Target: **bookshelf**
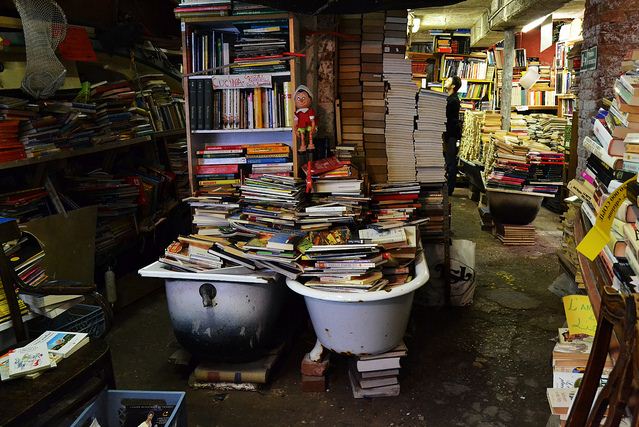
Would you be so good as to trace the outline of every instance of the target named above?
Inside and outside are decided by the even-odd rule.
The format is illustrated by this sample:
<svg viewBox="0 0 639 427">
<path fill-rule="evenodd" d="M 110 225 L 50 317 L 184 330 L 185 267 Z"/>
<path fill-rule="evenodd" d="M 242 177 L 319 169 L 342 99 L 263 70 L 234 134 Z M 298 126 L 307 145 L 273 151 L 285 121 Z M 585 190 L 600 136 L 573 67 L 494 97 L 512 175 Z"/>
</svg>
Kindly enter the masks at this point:
<svg viewBox="0 0 639 427">
<path fill-rule="evenodd" d="M 283 143 L 291 147 L 295 177 L 298 173 L 298 163 L 295 139 L 292 131 L 293 95 L 299 75 L 299 65 L 294 56 L 286 57 L 287 53 L 297 51 L 297 20 L 291 13 L 266 13 L 240 16 L 197 16 L 181 18 L 181 28 L 184 78 L 183 82 L 186 104 L 188 170 L 190 193 L 195 194 L 198 190 L 196 176 L 197 152 L 209 146 L 247 145 L 265 143 Z M 211 111 L 211 123 L 201 124 L 201 105 L 195 97 L 199 92 L 191 87 L 194 81 L 202 81 L 213 96 L 210 106 L 205 104 L 205 111 Z M 273 46 L 243 40 L 252 35 L 276 39 Z M 210 37 L 203 42 L 194 43 L 194 35 Z M 216 85 L 215 81 L 220 79 L 229 86 Z M 207 50 L 206 43 L 216 48 Z M 255 60 L 259 57 L 269 57 L 260 61 Z M 258 98 L 262 101 L 258 112 Z M 222 56 L 218 50 L 221 43 Z"/>
</svg>

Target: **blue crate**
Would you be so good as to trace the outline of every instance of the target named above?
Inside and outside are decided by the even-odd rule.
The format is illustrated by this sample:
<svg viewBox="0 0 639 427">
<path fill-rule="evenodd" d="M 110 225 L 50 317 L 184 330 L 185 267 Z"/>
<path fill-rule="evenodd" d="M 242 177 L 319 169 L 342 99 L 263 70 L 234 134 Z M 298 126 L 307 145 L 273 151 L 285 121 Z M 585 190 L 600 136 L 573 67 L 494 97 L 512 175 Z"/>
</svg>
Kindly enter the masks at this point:
<svg viewBox="0 0 639 427">
<path fill-rule="evenodd" d="M 123 423 L 123 413 L 124 407 L 121 401 L 128 399 L 164 400 L 167 405 L 176 405 L 165 427 L 187 427 L 185 400 L 185 392 L 151 391 L 119 390 L 104 390 L 92 403 L 88 405 L 70 427 L 81 427 L 89 424 L 92 419 L 96 418 L 102 427 L 120 427 Z"/>
<path fill-rule="evenodd" d="M 36 337 L 49 330 L 58 331 L 87 333 L 93 338 L 100 337 L 105 331 L 105 321 L 104 314 L 100 306 L 81 304 L 77 304 L 58 316 L 52 319 L 41 317 L 29 322 L 27 326 L 31 337 Z"/>
</svg>

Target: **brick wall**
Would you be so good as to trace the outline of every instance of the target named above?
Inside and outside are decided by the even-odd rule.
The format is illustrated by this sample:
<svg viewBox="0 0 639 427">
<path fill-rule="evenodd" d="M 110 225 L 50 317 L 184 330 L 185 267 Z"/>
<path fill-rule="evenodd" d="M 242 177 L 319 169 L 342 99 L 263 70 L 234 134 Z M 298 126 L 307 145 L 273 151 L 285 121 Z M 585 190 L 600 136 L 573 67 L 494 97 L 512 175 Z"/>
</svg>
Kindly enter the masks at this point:
<svg viewBox="0 0 639 427">
<path fill-rule="evenodd" d="M 619 68 L 621 61 L 628 50 L 639 48 L 639 0 L 587 0 L 584 17 L 583 28 L 583 50 L 596 45 L 598 54 L 597 70 L 582 72 L 581 77 L 578 97 L 579 101 L 579 141 L 578 152 L 579 158 L 578 171 L 583 168 L 587 154 L 581 142 L 586 135 L 590 135 L 592 131 L 591 118 L 597 110 L 603 97 L 613 97 L 613 82 L 620 72 Z"/>
</svg>

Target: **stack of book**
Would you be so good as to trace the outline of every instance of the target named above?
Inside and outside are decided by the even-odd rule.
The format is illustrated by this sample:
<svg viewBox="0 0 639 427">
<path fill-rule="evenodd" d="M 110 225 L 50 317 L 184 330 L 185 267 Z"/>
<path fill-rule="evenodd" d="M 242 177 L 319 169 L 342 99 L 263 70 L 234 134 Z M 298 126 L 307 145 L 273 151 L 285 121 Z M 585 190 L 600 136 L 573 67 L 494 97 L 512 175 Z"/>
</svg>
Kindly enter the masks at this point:
<svg viewBox="0 0 639 427">
<path fill-rule="evenodd" d="M 349 377 L 354 398 L 365 398 L 398 396 L 400 392 L 399 375 L 401 365 L 399 360 L 407 355 L 407 349 L 403 341 L 399 346 L 385 353 L 372 356 L 360 356 L 353 359 L 349 367 Z"/>
<path fill-rule="evenodd" d="M 4 251 L 10 260 L 11 265 L 18 276 L 27 287 L 36 287 L 45 282 L 49 279 L 44 267 L 44 260 L 45 254 L 39 242 L 33 237 L 29 235 L 25 235 L 14 244 L 8 246 Z"/>
<path fill-rule="evenodd" d="M 194 211 L 193 224 L 195 226 L 197 234 L 203 236 L 222 236 L 228 232 L 229 218 L 239 211 L 240 206 L 235 194 L 217 194 L 213 193 L 205 196 L 195 196 L 184 199 Z"/>
<path fill-rule="evenodd" d="M 501 224 L 496 222 L 496 234 L 501 243 L 507 246 L 530 246 L 535 245 L 535 227 L 532 225 L 517 225 Z"/>
<path fill-rule="evenodd" d="M 18 120 L 5 120 L 0 122 L 0 163 L 23 159 L 26 158 L 25 148 L 18 138 L 20 121 Z"/>
<path fill-rule="evenodd" d="M 49 203 L 49 195 L 44 187 L 36 188 L 0 194 L 0 217 L 7 217 L 17 219 L 19 223 L 24 223 L 30 220 L 50 215 L 53 211 Z"/>
<path fill-rule="evenodd" d="M 383 46 L 384 34 L 380 29 L 385 25 L 385 12 L 376 12 L 362 15 L 361 68 L 360 79 L 362 83 L 363 111 L 363 138 L 366 157 L 366 169 L 371 182 L 386 182 L 388 178 L 387 171 L 387 158 L 385 140 L 385 107 L 384 82 L 382 77 L 383 69 Z"/>
<path fill-rule="evenodd" d="M 176 176 L 175 182 L 177 194 L 180 199 L 190 196 L 188 163 L 188 146 L 185 139 L 179 139 L 175 140 L 172 140 L 166 143 L 167 153 L 170 169 Z"/>
<path fill-rule="evenodd" d="M 420 224 L 419 228 L 421 236 L 426 240 L 430 238 L 439 238 L 444 236 L 445 220 L 446 210 L 444 204 L 444 195 L 441 186 L 421 186 L 420 199 L 421 207 L 418 214 L 418 218 L 428 218 L 427 222 Z"/>
<path fill-rule="evenodd" d="M 165 251 L 164 257 L 160 257 L 159 261 L 163 264 L 169 266 L 175 270 L 195 273 L 208 272 L 228 265 L 222 258 L 208 251 L 217 243 L 214 239 L 206 239 L 201 237 L 185 237 L 179 236 L 178 240 L 169 245 Z"/>
<path fill-rule="evenodd" d="M 174 12 L 177 18 L 187 18 L 203 16 L 205 17 L 216 16 L 226 16 L 230 14 L 231 10 L 231 0 L 184 0 L 180 2 L 179 6 L 174 9 Z"/>
<path fill-rule="evenodd" d="M 8 302 L 6 298 L 6 293 L 5 295 L 4 290 L 0 285 L 0 323 L 3 323 L 9 320 L 11 316 L 9 307 Z M 20 312 L 20 315 L 26 315 L 29 311 L 28 306 L 20 299 L 18 299 L 18 304 Z"/>
<path fill-rule="evenodd" d="M 235 194 L 235 187 L 241 183 L 241 171 L 240 166 L 247 163 L 245 148 L 241 145 L 226 146 L 212 145 L 205 145 L 203 150 L 196 151 L 197 160 L 196 175 L 199 194 L 217 194 L 221 192 L 231 194 Z"/>
<path fill-rule="evenodd" d="M 349 228 L 343 227 L 324 231 L 312 231 L 298 243 L 297 248 L 302 254 L 301 260 L 305 262 L 301 277 L 309 279 L 305 282 L 306 286 L 323 289 L 327 291 L 350 292 L 358 292 L 374 290 L 380 285 L 388 284 L 382 281 L 383 275 L 379 268 L 386 262 L 379 246 L 374 243 L 361 243 L 357 236 L 352 235 Z"/>
<path fill-rule="evenodd" d="M 86 333 L 51 331 L 47 331 L 24 347 L 14 349 L 0 356 L 0 380 L 5 381 L 23 377 L 36 378 L 41 372 L 55 367 L 66 358 L 70 356 L 84 346 L 89 343 L 89 337 Z"/>
<path fill-rule="evenodd" d="M 517 144 L 517 138 L 495 134 L 493 138 L 495 162 L 487 179 L 487 187 L 515 190 L 521 190 L 529 175 L 529 165 L 527 159 L 528 147 Z"/>
<path fill-rule="evenodd" d="M 419 183 L 414 182 L 410 183 L 392 184 L 378 184 L 372 185 L 371 190 L 372 201 L 371 206 L 371 220 L 373 224 L 378 224 L 382 226 L 389 223 L 404 222 L 410 222 L 418 218 L 418 213 L 422 206 L 420 202 L 420 187 Z"/>
<path fill-rule="evenodd" d="M 362 32 L 361 15 L 339 15 L 339 29 L 342 34 L 346 34 L 347 38 L 340 40 L 338 52 L 338 94 L 340 101 L 340 106 L 341 132 L 343 144 L 355 146 L 361 149 L 363 148 L 363 99 L 362 84 L 360 80 L 361 64 L 361 36 Z"/>
<path fill-rule="evenodd" d="M 511 113 L 510 129 L 510 133 L 516 136 L 521 139 L 528 137 L 528 129 L 526 121 L 525 116 L 515 113 Z"/>
<path fill-rule="evenodd" d="M 98 205 L 98 220 L 96 234 L 96 256 L 101 256 L 128 240 L 131 236 L 136 234 L 136 217 L 140 193 L 141 181 L 136 177 L 129 177 L 123 178 L 112 175 L 100 170 L 96 170 L 86 175 L 80 176 L 70 176 L 66 177 L 68 192 L 75 202 L 82 206 Z"/>
<path fill-rule="evenodd" d="M 414 149 L 416 161 L 416 180 L 421 183 L 435 183 L 444 181 L 445 166 L 442 150 L 442 134 L 445 130 L 446 95 L 437 92 L 426 90 L 421 90 L 418 95 L 418 105 L 416 128 L 414 132 Z"/>
<path fill-rule="evenodd" d="M 528 130 L 528 134 L 533 142 L 546 145 L 551 148 L 553 148 L 564 145 L 564 136 L 567 123 L 566 119 L 548 114 L 529 114 L 531 115 L 524 116 L 527 123 Z"/>
<path fill-rule="evenodd" d="M 21 292 L 19 295 L 19 299 L 28 305 L 30 311 L 48 318 L 54 318 L 70 309 L 70 308 L 83 301 L 83 296 L 79 295 L 46 295 L 32 294 Z"/>
<path fill-rule="evenodd" d="M 529 166 L 529 177 L 527 182 L 522 191 L 550 194 L 555 194 L 563 184 L 563 177 L 564 157 L 564 153 L 530 151 L 527 155 Z"/>
<path fill-rule="evenodd" d="M 407 20 L 405 12 L 401 14 L 388 12 L 386 17 L 383 62 L 383 73 L 386 84 L 386 116 L 385 120 L 386 150 L 388 177 L 388 182 L 414 182 L 416 174 L 415 167 L 415 154 L 413 134 L 414 130 L 414 120 L 416 113 L 415 103 L 417 91 L 417 87 L 412 81 L 412 74 L 410 62 L 405 57 L 406 34 L 402 37 L 391 37 L 401 25 L 405 28 Z"/>
<path fill-rule="evenodd" d="M 273 21 L 265 20 L 266 21 L 237 22 L 235 26 L 239 32 L 237 39 L 232 43 L 231 56 L 232 64 L 230 74 L 248 74 L 284 72 L 288 71 L 288 61 L 283 54 L 288 51 L 289 34 L 288 21 L 284 20 Z"/>
<path fill-rule="evenodd" d="M 246 178 L 240 188 L 240 200 L 242 207 L 242 215 L 231 218 L 230 223 L 236 228 L 242 231 L 257 234 L 265 233 L 274 234 L 281 232 L 293 231 L 296 225 L 295 218 L 304 200 L 304 184 L 301 180 L 290 177 L 264 174 L 258 178 Z"/>
<path fill-rule="evenodd" d="M 104 81 L 92 85 L 91 96 L 96 103 L 94 107 L 97 113 L 96 124 L 104 129 L 103 135 L 93 138 L 94 144 L 129 139 L 151 134 L 153 130 L 148 113 L 145 109 L 134 107 L 137 95 L 129 81 L 122 81 L 110 83 Z"/>
<path fill-rule="evenodd" d="M 170 88 L 164 79 L 162 74 L 140 75 L 139 82 L 143 89 L 137 93 L 139 99 L 143 100 L 143 108 L 149 112 L 152 126 L 154 131 L 180 130 L 186 128 L 186 121 L 183 97 L 172 93 Z"/>
<path fill-rule="evenodd" d="M 481 130 L 483 125 L 485 115 L 485 111 L 478 111 L 466 110 L 464 113 L 464 117 L 462 131 L 462 135 L 459 148 L 459 158 L 469 162 L 479 161 L 482 156 L 482 149 L 481 138 L 482 134 Z"/>
</svg>

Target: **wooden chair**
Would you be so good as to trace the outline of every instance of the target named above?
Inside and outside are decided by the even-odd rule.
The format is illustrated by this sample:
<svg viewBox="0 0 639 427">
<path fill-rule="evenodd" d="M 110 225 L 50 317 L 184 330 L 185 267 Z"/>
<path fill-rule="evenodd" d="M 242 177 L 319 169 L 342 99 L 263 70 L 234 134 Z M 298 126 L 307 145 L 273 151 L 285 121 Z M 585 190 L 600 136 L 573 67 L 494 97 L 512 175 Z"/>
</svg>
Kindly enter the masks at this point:
<svg viewBox="0 0 639 427">
<path fill-rule="evenodd" d="M 566 425 L 570 427 L 599 427 L 604 416 L 606 416 L 605 426 L 618 426 L 622 418 L 627 412 L 628 404 L 633 393 L 639 390 L 639 353 L 637 349 L 637 316 L 639 294 L 622 295 L 612 288 L 604 285 L 602 295 L 601 306 L 595 338 L 584 377 L 578 391 Z M 609 376 L 608 381 L 593 404 L 610 347 L 613 331 L 620 340 L 620 350 L 614 367 Z M 634 408 L 633 426 L 639 421 L 637 407 Z"/>
<path fill-rule="evenodd" d="M 16 288 L 25 292 L 43 295 L 81 295 L 97 303 L 103 310 L 105 321 L 105 330 L 103 336 L 110 329 L 113 317 L 111 307 L 104 297 L 97 290 L 96 285 L 92 283 L 88 284 L 75 281 L 63 280 L 50 280 L 35 287 L 30 287 L 23 282 L 15 271 L 5 253 L 1 249 L 3 244 L 20 238 L 21 233 L 16 221 L 0 218 L 0 278 L 7 301 L 17 343 L 26 339 L 26 330 L 20 312 L 15 291 Z"/>
</svg>

